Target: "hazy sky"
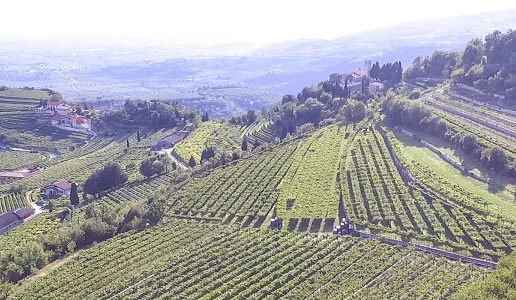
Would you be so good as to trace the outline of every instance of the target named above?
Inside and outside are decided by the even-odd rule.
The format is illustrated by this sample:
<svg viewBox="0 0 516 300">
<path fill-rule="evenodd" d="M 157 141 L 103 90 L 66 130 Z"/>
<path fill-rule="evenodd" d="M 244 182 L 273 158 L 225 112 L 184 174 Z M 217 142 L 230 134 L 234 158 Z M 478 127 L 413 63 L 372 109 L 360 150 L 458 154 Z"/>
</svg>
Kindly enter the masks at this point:
<svg viewBox="0 0 516 300">
<path fill-rule="evenodd" d="M 262 43 L 303 38 L 318 38 L 331 39 L 355 32 L 384 27 L 410 20 L 439 18 L 488 11 L 516 8 L 516 1 L 500 0 L 481 1 L 477 0 L 466 1 L 444 0 L 416 1 L 401 0 L 363 1 L 353 1 L 257 0 L 217 0 L 159 1 L 147 0 L 143 1 L 95 0 L 10 0 L 2 1 L 0 21 L 0 39 L 13 36 L 32 38 L 36 36 L 44 38 L 65 37 L 110 37 L 136 34 L 166 36 L 166 38 L 181 42 L 220 42 L 245 41 L 256 43 Z"/>
</svg>

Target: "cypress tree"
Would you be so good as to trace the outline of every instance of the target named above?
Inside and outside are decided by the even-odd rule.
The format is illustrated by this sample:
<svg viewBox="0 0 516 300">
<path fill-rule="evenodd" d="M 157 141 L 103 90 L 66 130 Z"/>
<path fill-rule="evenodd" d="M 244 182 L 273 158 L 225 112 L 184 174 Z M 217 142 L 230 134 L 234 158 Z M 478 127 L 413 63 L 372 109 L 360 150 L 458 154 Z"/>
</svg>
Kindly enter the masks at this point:
<svg viewBox="0 0 516 300">
<path fill-rule="evenodd" d="M 79 205 L 79 198 L 77 185 L 74 181 L 71 185 L 70 197 L 70 201 L 72 205 L 76 206 Z"/>
<path fill-rule="evenodd" d="M 196 162 L 194 157 L 192 155 L 191 158 L 190 157 L 188 165 L 192 168 L 196 166 Z"/>
</svg>

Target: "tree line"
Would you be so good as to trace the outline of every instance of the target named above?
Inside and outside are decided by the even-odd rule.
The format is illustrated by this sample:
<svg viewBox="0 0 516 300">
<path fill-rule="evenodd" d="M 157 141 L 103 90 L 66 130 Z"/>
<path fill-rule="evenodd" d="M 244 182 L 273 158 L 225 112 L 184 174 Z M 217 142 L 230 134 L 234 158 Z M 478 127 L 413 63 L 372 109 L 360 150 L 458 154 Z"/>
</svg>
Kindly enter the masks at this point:
<svg viewBox="0 0 516 300">
<path fill-rule="evenodd" d="M 442 139 L 444 141 L 452 143 L 460 147 L 464 152 L 488 167 L 512 177 L 516 177 L 516 162 L 511 160 L 507 155 L 504 150 L 497 146 L 490 147 L 479 142 L 478 138 L 472 134 L 467 134 L 455 130 L 447 125 L 446 121 L 432 112 L 429 107 L 422 103 L 389 95 L 382 103 L 382 110 L 386 117 L 386 121 L 393 125 L 405 126 L 419 130 Z"/>
<path fill-rule="evenodd" d="M 510 30 L 505 33 L 497 30 L 487 35 L 484 39 L 474 39 L 470 41 L 462 51 L 454 52 L 436 51 L 432 55 L 425 57 L 418 56 L 406 70 L 404 74 L 405 78 L 410 79 L 421 77 L 440 77 L 453 80 L 452 82 L 465 84 L 488 93 L 493 94 L 503 95 L 506 101 L 513 103 L 516 102 L 516 31 Z"/>
</svg>

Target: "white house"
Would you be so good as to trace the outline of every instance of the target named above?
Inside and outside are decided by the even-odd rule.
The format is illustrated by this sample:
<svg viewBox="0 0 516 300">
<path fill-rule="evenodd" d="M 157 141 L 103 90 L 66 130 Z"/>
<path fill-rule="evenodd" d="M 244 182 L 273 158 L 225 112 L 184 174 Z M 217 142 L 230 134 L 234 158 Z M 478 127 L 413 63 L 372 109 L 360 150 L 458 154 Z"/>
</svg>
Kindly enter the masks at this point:
<svg viewBox="0 0 516 300">
<path fill-rule="evenodd" d="M 61 180 L 56 182 L 41 189 L 41 193 L 42 195 L 53 196 L 65 196 L 70 194 L 72 182 Z"/>
</svg>

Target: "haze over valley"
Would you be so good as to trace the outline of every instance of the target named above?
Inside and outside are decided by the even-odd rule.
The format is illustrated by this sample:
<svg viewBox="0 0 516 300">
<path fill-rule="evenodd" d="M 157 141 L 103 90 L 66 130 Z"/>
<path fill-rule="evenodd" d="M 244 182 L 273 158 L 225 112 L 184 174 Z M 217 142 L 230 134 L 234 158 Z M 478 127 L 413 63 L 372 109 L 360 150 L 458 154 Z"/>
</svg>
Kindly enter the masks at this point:
<svg viewBox="0 0 516 300">
<path fill-rule="evenodd" d="M 121 105 L 125 99 L 144 100 L 158 99 L 179 101 L 180 103 L 217 116 L 231 117 L 251 109 L 259 110 L 277 101 L 283 94 L 296 93 L 305 86 L 315 84 L 327 78 L 328 74 L 362 67 L 364 58 L 383 63 L 398 60 L 407 67 L 417 55 L 430 55 L 435 50 L 455 51 L 463 48 L 470 39 L 483 36 L 496 28 L 503 32 L 516 26 L 516 9 L 434 20 L 413 21 L 390 27 L 356 33 L 331 40 L 319 39 L 294 40 L 262 45 L 239 41 L 219 44 L 204 42 L 180 42 L 161 36 L 135 34 L 112 38 L 79 38 L 18 40 L 14 39 L 4 44 L 0 51 L 0 85 L 19 87 L 30 87 L 55 89 L 72 101 L 98 102 L 99 108 Z"/>
</svg>

